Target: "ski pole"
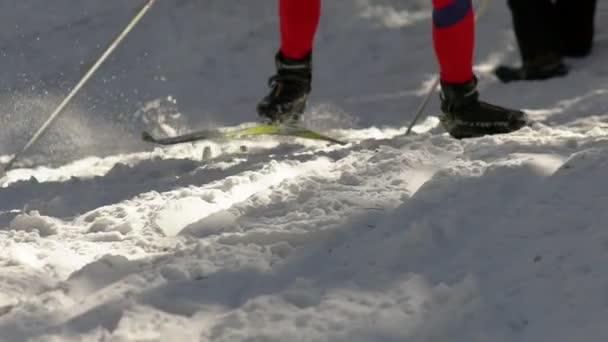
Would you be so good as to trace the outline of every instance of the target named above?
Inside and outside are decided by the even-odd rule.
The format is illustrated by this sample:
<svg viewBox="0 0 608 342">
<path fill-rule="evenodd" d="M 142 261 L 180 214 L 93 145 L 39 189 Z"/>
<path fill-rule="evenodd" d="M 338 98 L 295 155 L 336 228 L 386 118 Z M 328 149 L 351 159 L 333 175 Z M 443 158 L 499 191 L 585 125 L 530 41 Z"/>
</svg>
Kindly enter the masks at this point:
<svg viewBox="0 0 608 342">
<path fill-rule="evenodd" d="M 414 118 L 410 124 L 405 134 L 407 136 L 411 134 L 413 128 L 424 112 L 425 109 L 428 104 L 432 94 L 436 91 L 440 83 L 440 76 L 437 76 L 434 81 L 432 87 L 428 91 L 423 100 L 417 109 L 416 114 Z M 476 12 L 475 20 L 477 21 L 486 12 L 490 0 L 480 0 L 479 8 Z"/>
<path fill-rule="evenodd" d="M 12 156 L 4 166 L 0 166 L 0 179 L 4 176 L 6 172 L 12 168 L 17 160 L 34 144 L 53 122 L 63 111 L 73 98 L 112 53 L 124 39 L 140 21 L 149 10 L 155 2 L 157 0 L 148 0 L 126 27 L 110 45 L 101 56 L 77 84 L 38 130 L 21 150 Z"/>
</svg>

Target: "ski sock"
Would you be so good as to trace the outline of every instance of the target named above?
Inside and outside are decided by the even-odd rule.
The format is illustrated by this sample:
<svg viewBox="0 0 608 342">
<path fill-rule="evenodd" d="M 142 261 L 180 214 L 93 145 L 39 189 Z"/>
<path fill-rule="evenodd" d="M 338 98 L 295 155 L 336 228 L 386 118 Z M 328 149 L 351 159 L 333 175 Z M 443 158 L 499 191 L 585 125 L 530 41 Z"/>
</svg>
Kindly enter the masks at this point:
<svg viewBox="0 0 608 342">
<path fill-rule="evenodd" d="M 464 83 L 470 81 L 473 77 L 473 73 L 472 69 L 475 32 L 475 24 L 472 0 L 433 0 L 433 36 L 434 46 L 440 66 L 442 80 L 449 83 Z"/>
<path fill-rule="evenodd" d="M 287 58 L 294 59 L 301 59 L 311 54 L 313 49 L 314 39 L 319 23 L 321 12 L 321 0 L 279 0 L 279 8 L 281 35 L 281 54 Z"/>
</svg>

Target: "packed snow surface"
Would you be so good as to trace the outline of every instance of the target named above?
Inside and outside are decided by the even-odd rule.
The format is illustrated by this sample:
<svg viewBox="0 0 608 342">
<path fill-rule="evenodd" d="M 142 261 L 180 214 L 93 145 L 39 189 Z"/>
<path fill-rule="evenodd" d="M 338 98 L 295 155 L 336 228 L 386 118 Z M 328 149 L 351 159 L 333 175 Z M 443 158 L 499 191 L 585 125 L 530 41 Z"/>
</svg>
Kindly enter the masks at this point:
<svg viewBox="0 0 608 342">
<path fill-rule="evenodd" d="M 183 0 L 159 2 L 42 140 L 0 182 L 0 341 L 287 341 L 538 342 L 608 342 L 608 99 L 608 30 L 604 27 L 608 6 L 599 2 L 595 53 L 586 60 L 567 60 L 573 71 L 566 79 L 502 85 L 491 74 L 494 65 L 518 61 L 506 3 L 495 0 L 478 25 L 476 67 L 483 99 L 525 109 L 536 123 L 513 134 L 458 141 L 447 136 L 438 125 L 436 96 L 412 136 L 402 134 L 437 73 L 430 37 L 430 0 L 326 0 L 317 44 L 313 95 L 305 124 L 350 143 L 342 146 L 298 139 L 264 137 L 245 140 L 199 142 L 160 148 L 138 141 L 142 128 L 162 135 L 255 121 L 254 104 L 264 93 L 278 39 L 276 1 Z M 97 0 L 22 0 L 0 3 L 0 87 L 0 161 L 16 152 L 132 15 L 142 1 Z"/>
</svg>

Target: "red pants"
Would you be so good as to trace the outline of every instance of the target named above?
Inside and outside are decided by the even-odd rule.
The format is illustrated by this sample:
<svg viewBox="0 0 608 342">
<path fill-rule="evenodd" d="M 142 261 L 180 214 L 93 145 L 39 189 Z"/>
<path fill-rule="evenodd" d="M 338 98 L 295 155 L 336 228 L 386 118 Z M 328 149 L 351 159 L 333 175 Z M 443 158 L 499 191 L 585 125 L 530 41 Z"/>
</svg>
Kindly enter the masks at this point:
<svg viewBox="0 0 608 342">
<path fill-rule="evenodd" d="M 434 46 L 440 66 L 442 80 L 447 83 L 463 83 L 472 79 L 473 75 L 472 68 L 474 44 L 474 17 L 471 0 L 432 0 L 434 9 L 433 16 L 433 34 Z M 312 53 L 315 35 L 318 26 L 321 13 L 321 0 L 279 0 L 279 10 L 281 22 L 281 52 L 287 58 L 300 59 Z"/>
</svg>

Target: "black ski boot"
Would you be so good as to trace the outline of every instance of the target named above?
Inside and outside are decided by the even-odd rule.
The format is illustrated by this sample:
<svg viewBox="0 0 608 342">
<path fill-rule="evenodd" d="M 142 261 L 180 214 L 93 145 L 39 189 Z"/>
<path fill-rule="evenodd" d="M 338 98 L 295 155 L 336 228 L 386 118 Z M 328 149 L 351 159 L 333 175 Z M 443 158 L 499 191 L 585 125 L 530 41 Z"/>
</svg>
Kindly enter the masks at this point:
<svg viewBox="0 0 608 342">
<path fill-rule="evenodd" d="M 281 123 L 299 120 L 305 109 L 309 94 L 311 90 L 312 67 L 311 54 L 302 60 L 298 60 L 286 58 L 279 52 L 275 58 L 277 73 L 269 79 L 270 93 L 264 97 L 257 107 L 258 114 L 274 123 Z"/>
<path fill-rule="evenodd" d="M 531 61 L 524 61 L 523 66 L 519 67 L 514 67 L 501 65 L 496 68 L 494 72 L 497 77 L 504 83 L 515 81 L 530 80 L 544 80 L 557 77 L 562 77 L 568 74 L 568 68 L 562 61 L 561 57 L 555 54 L 546 54 L 548 55 L 538 57 Z"/>
<path fill-rule="evenodd" d="M 522 111 L 504 108 L 489 104 L 478 100 L 479 95 L 476 87 L 478 79 L 474 78 L 470 81 L 462 84 L 449 84 L 442 81 L 441 102 L 441 108 L 444 113 L 440 119 L 443 126 L 450 135 L 458 139 L 478 137 L 485 135 L 509 133 L 518 130 L 527 124 L 527 119 L 526 114 Z"/>
</svg>

